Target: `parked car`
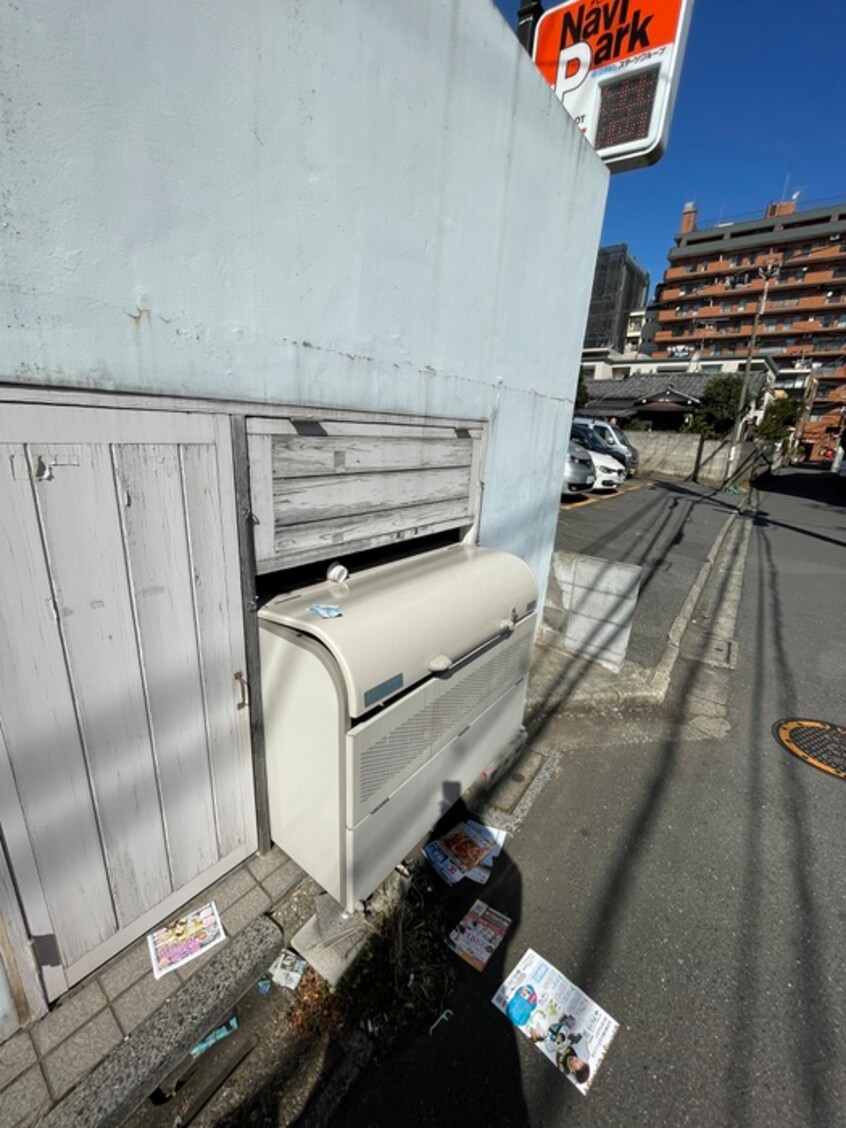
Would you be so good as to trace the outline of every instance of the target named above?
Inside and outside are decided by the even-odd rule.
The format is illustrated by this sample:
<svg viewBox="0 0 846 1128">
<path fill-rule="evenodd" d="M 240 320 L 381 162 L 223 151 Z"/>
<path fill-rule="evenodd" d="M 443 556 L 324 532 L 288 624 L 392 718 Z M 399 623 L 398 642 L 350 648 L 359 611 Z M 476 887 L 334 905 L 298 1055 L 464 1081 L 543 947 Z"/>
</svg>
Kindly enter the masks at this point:
<svg viewBox="0 0 846 1128">
<path fill-rule="evenodd" d="M 565 465 L 562 494 L 589 492 L 594 485 L 596 476 L 590 452 L 570 440 L 568 450 L 568 455 Z"/>
<path fill-rule="evenodd" d="M 625 433 L 618 425 L 602 420 L 595 420 L 584 417 L 577 417 L 572 421 L 578 425 L 588 427 L 594 431 L 602 441 L 606 443 L 613 455 L 624 463 L 630 476 L 637 474 L 639 467 L 639 452 L 631 443 Z"/>
<path fill-rule="evenodd" d="M 580 424 L 574 424 L 571 433 L 571 441 L 584 449 L 590 456 L 593 463 L 596 477 L 593 487 L 594 491 L 609 489 L 616 489 L 624 482 L 627 475 L 627 468 L 612 452 L 599 436 L 589 427 L 585 427 Z"/>
</svg>

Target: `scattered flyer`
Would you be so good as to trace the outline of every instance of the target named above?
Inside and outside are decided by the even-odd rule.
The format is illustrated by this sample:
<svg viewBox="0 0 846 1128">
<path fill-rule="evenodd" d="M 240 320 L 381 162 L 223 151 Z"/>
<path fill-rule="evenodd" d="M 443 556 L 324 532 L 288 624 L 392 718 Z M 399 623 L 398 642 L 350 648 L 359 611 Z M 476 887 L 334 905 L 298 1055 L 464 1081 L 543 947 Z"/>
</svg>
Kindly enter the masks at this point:
<svg viewBox="0 0 846 1128">
<path fill-rule="evenodd" d="M 477 900 L 455 928 L 450 932 L 447 943 L 458 955 L 478 971 L 482 971 L 506 934 L 511 924 L 511 919 L 503 914 L 493 909 L 482 901 Z"/>
<path fill-rule="evenodd" d="M 483 885 L 490 875 L 489 871 L 495 857 L 500 854 L 507 832 L 485 826 L 472 819 L 458 824 L 445 835 L 424 847 L 424 854 L 441 877 L 449 884 L 454 884 L 466 876 Z"/>
<path fill-rule="evenodd" d="M 619 1027 L 618 1023 L 565 976 L 530 948 L 496 993 L 492 1001 L 582 1093 L 586 1095 Z"/>
<path fill-rule="evenodd" d="M 480 863 L 495 847 L 495 841 L 484 826 L 473 822 L 460 822 L 439 840 L 442 847 L 466 873 Z"/>
<path fill-rule="evenodd" d="M 434 841 L 423 847 L 423 853 L 437 873 L 450 885 L 454 885 L 465 876 L 465 871 L 455 863 L 452 859 L 443 849 L 439 841 Z"/>
<path fill-rule="evenodd" d="M 187 915 L 148 935 L 147 939 L 154 975 L 157 979 L 198 957 L 226 938 L 215 902 L 212 901 L 192 911 Z"/>
<path fill-rule="evenodd" d="M 472 820 L 468 820 L 468 825 L 493 838 L 495 845 L 492 851 L 482 860 L 480 864 L 468 872 L 466 876 L 478 884 L 486 884 L 491 874 L 494 861 L 500 854 L 507 836 L 507 831 L 485 826 Z"/>
<path fill-rule="evenodd" d="M 294 990 L 298 987 L 307 966 L 306 960 L 289 949 L 282 952 L 268 969 L 268 973 L 277 985 Z"/>
</svg>

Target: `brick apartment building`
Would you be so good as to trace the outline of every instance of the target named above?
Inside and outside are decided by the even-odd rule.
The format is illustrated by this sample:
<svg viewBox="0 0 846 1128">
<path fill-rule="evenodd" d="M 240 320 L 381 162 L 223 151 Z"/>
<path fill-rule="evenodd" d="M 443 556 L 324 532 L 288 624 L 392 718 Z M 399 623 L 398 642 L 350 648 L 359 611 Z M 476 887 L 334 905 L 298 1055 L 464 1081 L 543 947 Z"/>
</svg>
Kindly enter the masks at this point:
<svg viewBox="0 0 846 1128">
<path fill-rule="evenodd" d="M 685 205 L 681 223 L 657 297 L 659 329 L 656 334 L 654 357 L 659 359 L 688 356 L 697 351 L 702 357 L 745 355 L 751 343 L 754 317 L 766 285 L 766 300 L 761 309 L 754 350 L 771 354 L 781 369 L 803 362 L 834 366 L 846 363 L 846 202 L 800 211 L 793 200 L 770 204 L 762 218 L 723 222 L 699 229 L 695 204 Z M 761 271 L 768 267 L 772 276 L 768 280 Z"/>
</svg>

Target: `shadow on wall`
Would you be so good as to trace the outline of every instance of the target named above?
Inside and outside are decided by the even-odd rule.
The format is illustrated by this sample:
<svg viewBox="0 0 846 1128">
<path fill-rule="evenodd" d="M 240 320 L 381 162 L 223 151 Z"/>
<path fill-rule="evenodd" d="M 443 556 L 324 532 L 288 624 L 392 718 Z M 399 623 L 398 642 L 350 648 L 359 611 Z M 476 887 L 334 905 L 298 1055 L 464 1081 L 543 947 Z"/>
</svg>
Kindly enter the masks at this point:
<svg viewBox="0 0 846 1128">
<path fill-rule="evenodd" d="M 738 445 L 738 453 L 735 466 L 731 466 L 731 453 L 734 445 L 731 438 L 707 439 L 701 435 L 670 432 L 644 432 L 637 435 L 641 473 L 691 481 L 723 488 L 729 482 L 743 484 L 772 469 L 778 469 L 780 463 L 773 445 L 746 441 Z"/>
</svg>

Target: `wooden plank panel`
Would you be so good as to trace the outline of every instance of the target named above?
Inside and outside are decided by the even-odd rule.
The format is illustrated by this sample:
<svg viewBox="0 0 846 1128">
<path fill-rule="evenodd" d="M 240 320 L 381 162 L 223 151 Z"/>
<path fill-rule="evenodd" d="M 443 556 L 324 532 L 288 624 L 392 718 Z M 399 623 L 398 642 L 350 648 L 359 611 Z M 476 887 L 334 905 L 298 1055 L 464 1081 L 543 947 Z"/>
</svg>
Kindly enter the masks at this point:
<svg viewBox="0 0 846 1128">
<path fill-rule="evenodd" d="M 38 478 L 36 488 L 72 683 L 119 925 L 123 926 L 170 894 L 171 885 L 125 561 L 119 514 L 124 498 L 117 498 L 109 445 L 103 444 L 30 447 L 31 461 L 50 467 L 48 476 Z"/>
<path fill-rule="evenodd" d="M 41 405 L 4 404 L 0 417 L 0 442 L 15 442 L 25 435 L 28 442 L 42 444 L 82 443 L 95 442 L 107 443 L 128 440 L 136 442 L 180 442 L 213 441 L 215 432 L 214 416 L 200 414 L 178 413 L 149 410 L 92 409 Z"/>
<path fill-rule="evenodd" d="M 250 490 L 250 508 L 254 519 L 253 532 L 256 559 L 263 559 L 273 555 L 274 518 L 272 457 L 272 439 L 265 435 L 250 435 L 248 439 Z"/>
<path fill-rule="evenodd" d="M 241 609 L 237 591 L 228 581 L 238 562 L 225 552 L 235 534 L 234 523 L 224 525 L 216 449 L 211 445 L 183 446 L 180 451 L 192 573 L 194 577 L 194 598 L 206 725 L 215 804 L 219 850 L 222 857 L 244 844 L 254 831 L 254 801 L 246 726 L 246 710 L 240 718 L 238 707 L 241 692 L 234 676 L 237 670 L 245 674 L 240 645 Z M 234 520 L 234 506 L 227 507 L 227 515 Z M 231 548 L 237 555 L 237 544 Z"/>
<path fill-rule="evenodd" d="M 43 551 L 31 484 L 26 476 L 13 477 L 12 465 L 26 466 L 24 446 L 11 444 L 0 449 L 0 689 L 0 713 L 16 790 L 4 789 L 0 803 L 7 848 L 33 933 L 56 933 L 64 961 L 77 959 L 115 931 L 116 923 L 109 893 L 108 880 L 61 643 L 53 609 L 52 590 Z M 28 841 L 23 839 L 23 822 L 15 818 L 21 834 L 12 834 L 13 821 L 6 811 L 20 803 Z"/>
<path fill-rule="evenodd" d="M 374 512 L 385 509 L 401 509 L 420 504 L 469 498 L 469 466 L 439 470 L 408 471 L 297 479 L 274 482 L 275 527 L 278 535 L 280 526 Z"/>
<path fill-rule="evenodd" d="M 450 501 L 414 506 L 396 510 L 383 510 L 347 519 L 332 518 L 328 520 L 293 526 L 280 525 L 276 532 L 275 549 L 277 556 L 291 551 L 323 547 L 328 555 L 338 548 L 354 543 L 391 535 L 403 538 L 426 534 L 433 525 L 452 527 L 467 523 L 472 519 L 466 497 Z"/>
<path fill-rule="evenodd" d="M 120 490 L 126 491 L 122 514 L 131 585 L 135 607 L 172 877 L 176 889 L 217 861 L 218 856 L 194 614 L 192 577 L 189 558 L 178 447 L 158 444 L 124 444 L 113 448 Z"/>
<path fill-rule="evenodd" d="M 434 534 L 454 529 L 460 525 L 466 525 L 466 521 L 449 520 L 413 530 L 404 530 L 370 537 L 361 541 L 351 540 L 342 545 L 335 545 L 328 557 L 326 545 L 304 550 L 295 544 L 294 548 L 258 564 L 257 571 L 262 574 L 318 561 L 326 561 L 342 552 L 347 553 L 398 543 L 418 535 Z"/>
<path fill-rule="evenodd" d="M 270 416 L 262 417 L 250 416 L 247 420 L 248 435 L 263 435 L 298 434 L 319 429 L 329 435 L 404 437 L 418 435 L 422 437 L 455 437 L 458 431 L 470 433 L 472 438 L 479 438 L 485 426 L 477 421 L 432 419 L 420 416 L 396 416 L 369 412 L 364 415 L 339 410 L 332 413 L 325 409 L 309 418 L 292 414 L 290 408 L 285 418 Z"/>
<path fill-rule="evenodd" d="M 404 437 L 400 438 L 336 436 L 321 438 L 283 436 L 272 439 L 272 479 L 306 476 L 435 468 L 471 466 L 473 453 L 473 440 L 469 438 Z"/>
</svg>

